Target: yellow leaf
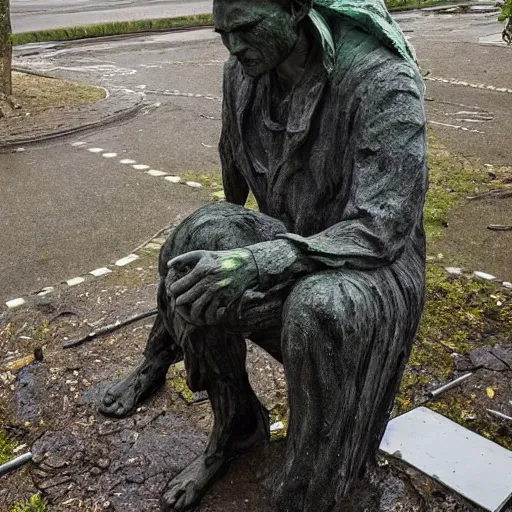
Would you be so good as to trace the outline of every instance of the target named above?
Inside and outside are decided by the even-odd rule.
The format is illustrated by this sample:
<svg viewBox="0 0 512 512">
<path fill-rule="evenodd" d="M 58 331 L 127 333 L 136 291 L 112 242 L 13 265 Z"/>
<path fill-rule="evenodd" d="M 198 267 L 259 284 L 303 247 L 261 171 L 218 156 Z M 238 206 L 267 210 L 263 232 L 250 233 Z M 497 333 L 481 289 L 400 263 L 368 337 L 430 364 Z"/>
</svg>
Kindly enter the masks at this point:
<svg viewBox="0 0 512 512">
<path fill-rule="evenodd" d="M 493 399 L 495 395 L 495 392 L 493 388 L 491 387 L 487 387 L 486 390 L 487 396 L 491 399 Z"/>
</svg>

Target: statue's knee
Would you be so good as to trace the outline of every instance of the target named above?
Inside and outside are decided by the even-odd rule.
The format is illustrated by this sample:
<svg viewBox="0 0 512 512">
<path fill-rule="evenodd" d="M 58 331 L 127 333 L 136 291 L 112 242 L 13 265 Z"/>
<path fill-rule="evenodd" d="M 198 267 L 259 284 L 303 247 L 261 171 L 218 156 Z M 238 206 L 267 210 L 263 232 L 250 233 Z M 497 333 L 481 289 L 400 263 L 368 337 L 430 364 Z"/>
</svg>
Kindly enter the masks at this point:
<svg viewBox="0 0 512 512">
<path fill-rule="evenodd" d="M 332 294 L 331 283 L 324 275 L 318 274 L 301 279 L 293 288 L 283 308 L 283 327 L 282 346 L 283 356 L 287 358 L 304 355 L 310 351 L 316 340 L 320 331 L 327 323 L 331 323 L 335 313 L 332 308 Z"/>
<path fill-rule="evenodd" d="M 374 322 L 378 322 L 375 305 L 370 294 L 364 292 L 362 288 L 354 281 L 346 279 L 334 270 L 309 276 L 300 280 L 289 295 L 283 311 L 283 325 L 282 350 L 285 361 L 296 357 L 336 353 L 350 359 L 352 353 L 356 351 L 360 338 L 364 337 Z"/>
<path fill-rule="evenodd" d="M 184 219 L 172 232 L 160 252 L 159 265 L 160 275 L 165 275 L 167 271 L 167 262 L 177 256 L 196 250 L 223 250 L 237 247 L 236 242 L 237 232 L 233 230 L 233 218 L 237 215 L 242 215 L 246 211 L 243 207 L 224 202 L 206 204 Z"/>
</svg>

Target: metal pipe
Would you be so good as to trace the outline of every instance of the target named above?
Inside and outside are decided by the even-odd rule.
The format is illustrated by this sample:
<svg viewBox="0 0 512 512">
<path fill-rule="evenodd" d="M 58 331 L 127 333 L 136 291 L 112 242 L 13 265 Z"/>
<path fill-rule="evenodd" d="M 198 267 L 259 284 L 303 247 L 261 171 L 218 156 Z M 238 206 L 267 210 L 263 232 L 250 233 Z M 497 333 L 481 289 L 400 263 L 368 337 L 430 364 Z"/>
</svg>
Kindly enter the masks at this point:
<svg viewBox="0 0 512 512">
<path fill-rule="evenodd" d="M 433 398 L 438 396 L 448 390 L 459 385 L 464 381 L 473 375 L 473 373 L 468 373 L 448 383 L 437 389 L 430 392 L 429 391 L 429 395 Z"/>
<path fill-rule="evenodd" d="M 487 412 L 492 415 L 501 419 L 512 421 L 512 417 L 506 415 L 498 411 L 493 410 L 489 409 L 486 409 Z"/>
<path fill-rule="evenodd" d="M 26 464 L 31 461 L 33 457 L 31 451 L 18 457 L 0 466 L 0 476 L 5 475 Z"/>
</svg>

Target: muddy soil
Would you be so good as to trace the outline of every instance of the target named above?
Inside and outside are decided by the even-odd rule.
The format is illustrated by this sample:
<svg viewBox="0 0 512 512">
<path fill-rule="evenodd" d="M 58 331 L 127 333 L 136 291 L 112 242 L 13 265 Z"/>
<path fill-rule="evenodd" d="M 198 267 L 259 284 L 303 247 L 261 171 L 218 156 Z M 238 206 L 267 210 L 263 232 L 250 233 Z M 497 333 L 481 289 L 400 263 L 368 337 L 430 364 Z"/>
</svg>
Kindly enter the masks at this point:
<svg viewBox="0 0 512 512">
<path fill-rule="evenodd" d="M 61 350 L 62 343 L 120 318 L 155 307 L 157 251 L 146 252 L 133 266 L 75 288 L 63 288 L 46 297 L 32 297 L 26 308 L 0 314 L 0 347 L 2 355 L 0 378 L 1 423 L 13 439 L 34 453 L 34 463 L 4 478 L 0 498 L 0 510 L 8 512 L 14 503 L 39 492 L 47 499 L 49 512 L 116 510 L 144 512 L 158 510 L 158 499 L 167 481 L 180 471 L 204 449 L 212 422 L 209 402 L 191 402 L 190 393 L 184 385 L 184 371 L 180 363 L 172 368 L 165 388 L 128 418 L 114 421 L 97 414 L 96 403 L 107 386 L 130 370 L 138 361 L 151 326 L 150 318 L 70 350 Z M 343 505 L 344 512 L 383 511 L 474 511 L 479 510 L 452 493 L 396 461 L 380 459 L 380 468 L 371 471 L 349 502 Z M 286 445 L 282 431 L 276 433 L 274 441 L 239 459 L 211 490 L 196 510 L 207 512 L 272 512 L 270 488 L 283 462 Z M 283 368 L 265 352 L 249 343 L 248 366 L 253 386 L 271 413 L 272 421 L 286 421 L 286 392 Z M 16 362 L 37 347 L 43 347 L 44 360 L 16 369 Z"/>
</svg>

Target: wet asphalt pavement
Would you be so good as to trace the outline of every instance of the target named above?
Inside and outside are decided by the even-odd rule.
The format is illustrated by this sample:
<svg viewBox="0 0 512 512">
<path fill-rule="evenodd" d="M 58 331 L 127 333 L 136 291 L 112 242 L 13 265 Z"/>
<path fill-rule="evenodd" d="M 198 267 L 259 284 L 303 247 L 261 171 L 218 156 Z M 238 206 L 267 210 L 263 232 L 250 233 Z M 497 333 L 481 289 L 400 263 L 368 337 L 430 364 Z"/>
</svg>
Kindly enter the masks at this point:
<svg viewBox="0 0 512 512">
<path fill-rule="evenodd" d="M 71 2 L 67 0 L 11 0 L 11 8 L 12 24 L 14 33 L 70 27 L 72 26 L 93 24 L 109 22 L 173 17 L 211 12 L 212 0 L 145 0 L 141 2 L 137 0 L 75 0 Z"/>
<path fill-rule="evenodd" d="M 31 45 L 15 48 L 15 64 L 57 76 L 113 88 L 128 88 L 146 94 L 147 108 L 133 119 L 95 131 L 27 148 L 24 153 L 0 154 L 0 202 L 2 209 L 2 228 L 0 232 L 0 298 L 2 302 L 115 261 L 175 218 L 196 208 L 209 197 L 203 191 L 175 185 L 120 164 L 119 158 L 130 158 L 143 165 L 172 174 L 208 174 L 220 168 L 216 149 L 220 128 L 222 64 L 227 55 L 218 38 L 210 29 L 188 33 L 149 35 L 102 41 Z M 492 38 L 501 31 L 493 13 L 454 15 L 419 14 L 410 12 L 396 16 L 417 50 L 420 62 L 431 71 L 429 78 L 441 78 L 447 82 L 427 81 L 429 119 L 442 140 L 455 150 L 462 149 L 466 156 L 480 156 L 487 163 L 512 164 L 509 149 L 512 145 L 509 121 L 511 94 L 495 89 L 512 87 L 512 61 L 509 47 L 479 44 L 479 38 Z M 70 145 L 78 140 L 118 155 L 111 160 Z M 480 90 L 469 84 L 491 85 L 495 90 Z M 448 79 L 466 81 L 467 86 L 452 84 Z"/>
</svg>

